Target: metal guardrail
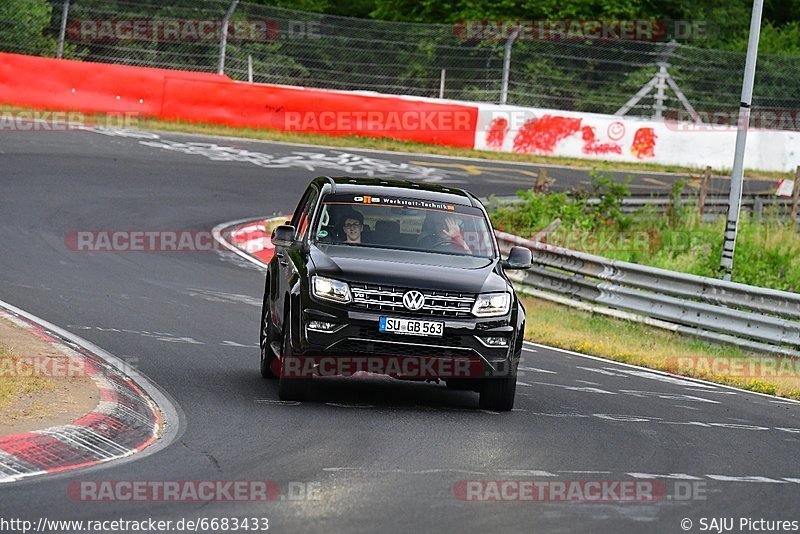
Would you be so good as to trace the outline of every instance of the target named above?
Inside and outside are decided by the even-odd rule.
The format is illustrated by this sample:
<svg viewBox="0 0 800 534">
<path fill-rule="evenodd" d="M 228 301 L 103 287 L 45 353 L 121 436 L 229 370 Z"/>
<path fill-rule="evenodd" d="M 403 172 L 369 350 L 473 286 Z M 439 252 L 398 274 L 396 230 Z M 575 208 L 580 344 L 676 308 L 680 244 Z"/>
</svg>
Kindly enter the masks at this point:
<svg viewBox="0 0 800 534">
<path fill-rule="evenodd" d="M 658 327 L 716 342 L 733 344 L 762 353 L 772 353 L 800 357 L 800 294 L 764 288 L 677 272 L 607 258 L 542 243 L 495 230 L 501 252 L 507 253 L 512 246 L 523 246 L 532 250 L 533 266 L 527 271 L 508 272 L 519 291 L 567 305 L 612 316 L 634 320 Z M 284 219 L 276 216 L 268 221 Z"/>
<path fill-rule="evenodd" d="M 585 307 L 587 302 L 610 310 L 622 310 L 662 327 L 719 342 L 731 343 L 757 351 L 800 357 L 800 294 L 757 287 L 635 264 L 553 246 L 497 231 L 501 251 L 506 252 L 513 246 L 525 246 L 533 252 L 533 267 L 512 276 L 522 291 L 533 290 L 537 295 L 564 303 L 581 303 L 575 307 Z"/>
<path fill-rule="evenodd" d="M 742 209 L 750 212 L 757 217 L 762 216 L 767 210 L 776 209 L 777 215 L 789 218 L 793 199 L 780 197 L 773 195 L 744 195 L 742 199 Z M 672 208 L 674 202 L 668 195 L 640 197 L 634 196 L 623 198 L 620 209 L 623 213 L 632 214 L 644 208 L 650 208 L 658 212 L 663 212 Z M 712 219 L 718 216 L 727 214 L 729 200 L 728 196 L 708 196 L 705 201 L 704 218 Z M 497 206 L 522 203 L 526 200 L 516 196 L 486 198 L 487 206 Z M 685 207 L 697 202 L 697 198 L 684 196 L 679 199 L 680 206 Z M 590 198 L 585 201 L 588 205 L 600 203 L 600 198 Z"/>
<path fill-rule="evenodd" d="M 767 208 L 780 208 L 787 216 L 791 207 L 791 199 L 778 197 L 774 195 L 744 195 L 742 199 L 742 208 L 750 211 L 757 216 L 761 216 Z M 651 207 L 660 212 L 671 208 L 674 204 L 673 200 L 667 196 L 659 197 L 628 197 L 623 199 L 621 208 L 622 212 L 633 213 L 642 208 Z M 705 201 L 704 213 L 723 214 L 727 213 L 729 198 L 725 196 L 708 196 Z M 697 197 L 684 197 L 679 200 L 680 206 L 687 206 L 697 202 Z M 599 203 L 600 199 L 588 199 L 587 204 Z"/>
</svg>

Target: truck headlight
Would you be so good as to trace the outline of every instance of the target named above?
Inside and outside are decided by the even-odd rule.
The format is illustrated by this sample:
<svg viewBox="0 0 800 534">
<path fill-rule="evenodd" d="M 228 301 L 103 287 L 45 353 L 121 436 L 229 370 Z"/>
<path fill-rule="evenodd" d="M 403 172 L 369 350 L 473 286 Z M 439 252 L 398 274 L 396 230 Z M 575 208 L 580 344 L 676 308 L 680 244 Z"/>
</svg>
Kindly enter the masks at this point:
<svg viewBox="0 0 800 534">
<path fill-rule="evenodd" d="M 472 314 L 478 317 L 488 317 L 504 315 L 509 312 L 511 298 L 509 293 L 489 293 L 485 294 L 479 294 L 472 309 Z"/>
<path fill-rule="evenodd" d="M 352 299 L 348 283 L 319 276 L 312 277 L 312 291 L 315 296 L 322 299 L 343 303 L 349 303 Z"/>
</svg>

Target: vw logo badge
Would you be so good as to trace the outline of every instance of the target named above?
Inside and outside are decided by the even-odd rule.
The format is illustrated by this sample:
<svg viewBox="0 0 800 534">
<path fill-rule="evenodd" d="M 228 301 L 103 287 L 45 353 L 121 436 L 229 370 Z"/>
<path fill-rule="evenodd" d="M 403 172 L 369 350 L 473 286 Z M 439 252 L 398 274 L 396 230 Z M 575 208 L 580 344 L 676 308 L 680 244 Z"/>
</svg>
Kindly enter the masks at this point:
<svg viewBox="0 0 800 534">
<path fill-rule="evenodd" d="M 403 296 L 403 303 L 406 308 L 410 310 L 414 311 L 418 310 L 422 308 L 425 302 L 425 298 L 423 294 L 419 291 L 415 290 L 407 291 Z"/>
</svg>

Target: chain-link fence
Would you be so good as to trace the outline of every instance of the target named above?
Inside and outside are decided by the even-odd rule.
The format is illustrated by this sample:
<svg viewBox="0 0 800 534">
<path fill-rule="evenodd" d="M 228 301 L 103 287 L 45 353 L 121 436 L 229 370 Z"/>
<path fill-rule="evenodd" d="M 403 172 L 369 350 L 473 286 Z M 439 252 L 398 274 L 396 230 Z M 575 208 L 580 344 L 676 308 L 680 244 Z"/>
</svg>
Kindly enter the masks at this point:
<svg viewBox="0 0 800 534">
<path fill-rule="evenodd" d="M 629 103 L 628 115 L 648 116 L 675 113 L 686 108 L 667 81 L 679 89 L 694 110 L 737 111 L 745 54 L 663 42 L 622 40 L 572 40 L 518 39 L 509 45 L 508 38 L 466 40 L 459 26 L 402 23 L 356 19 L 303 12 L 237 1 L 228 25 L 224 72 L 236 80 L 346 90 L 369 90 L 387 93 L 498 103 L 503 98 L 504 56 L 509 49 L 507 104 L 614 114 Z M 4 0 L 0 10 L 0 51 L 57 56 L 60 36 L 63 32 L 63 57 L 79 60 L 212 72 L 220 67 L 220 37 L 226 12 L 232 7 L 232 0 L 172 0 L 168 5 L 155 0 Z M 800 57 L 781 57 L 762 54 L 759 59 L 753 108 L 791 113 L 799 120 L 775 126 L 800 130 L 800 117 L 790 111 L 800 109 Z M 630 101 L 650 80 L 659 81 L 639 101 Z"/>
</svg>

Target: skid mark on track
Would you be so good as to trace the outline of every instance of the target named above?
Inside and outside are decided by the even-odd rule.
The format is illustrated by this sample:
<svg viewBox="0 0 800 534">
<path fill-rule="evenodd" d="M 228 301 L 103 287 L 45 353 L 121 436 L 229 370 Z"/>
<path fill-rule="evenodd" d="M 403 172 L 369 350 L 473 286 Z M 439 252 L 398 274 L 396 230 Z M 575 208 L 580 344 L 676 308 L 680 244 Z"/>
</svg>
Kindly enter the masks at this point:
<svg viewBox="0 0 800 534">
<path fill-rule="evenodd" d="M 289 406 L 299 406 L 301 403 L 297 401 L 286 401 L 271 399 L 253 399 L 256 404 L 270 405 Z"/>
<path fill-rule="evenodd" d="M 521 371 L 528 372 L 533 372 L 547 374 L 557 374 L 557 372 L 545 369 L 538 368 L 525 366 L 520 366 L 517 368 Z"/>
<path fill-rule="evenodd" d="M 628 395 L 641 398 L 656 398 L 668 400 L 677 400 L 713 404 L 719 404 L 721 402 L 696 396 L 677 393 L 631 390 L 619 390 L 619 392 Z"/>
<path fill-rule="evenodd" d="M 625 377 L 626 375 L 602 368 L 595 368 L 578 366 L 575 368 L 608 376 L 621 377 Z"/>
<path fill-rule="evenodd" d="M 257 349 L 260 347 L 256 344 L 242 344 L 234 341 L 224 340 L 220 344 L 221 346 L 241 348 L 253 349 Z"/>
<path fill-rule="evenodd" d="M 204 157 L 212 161 L 245 163 L 269 169 L 300 169 L 312 172 L 329 170 L 347 175 L 372 177 L 379 176 L 391 176 L 438 183 L 465 183 L 449 170 L 408 163 L 398 163 L 390 160 L 366 156 L 335 149 L 296 150 L 283 154 L 274 154 L 214 143 L 207 142 L 177 141 L 167 139 L 153 132 L 143 132 L 114 128 L 98 128 L 89 131 L 110 136 L 139 138 L 139 145 L 195 156 Z"/>
<path fill-rule="evenodd" d="M 631 369 L 618 369 L 619 372 L 634 376 L 672 384 L 685 386 L 694 388 L 717 389 L 716 386 L 686 380 L 675 377 L 663 375 L 646 371 L 642 371 Z"/>
<path fill-rule="evenodd" d="M 205 345 L 205 343 L 197 340 L 189 336 L 182 336 L 175 334 L 164 332 L 137 330 L 119 328 L 95 326 L 79 325 L 69 325 L 66 327 L 81 330 L 91 330 L 100 332 L 137 335 L 142 337 L 151 338 L 160 341 L 172 343 L 181 343 L 199 345 Z"/>
<path fill-rule="evenodd" d="M 791 485 L 800 485 L 800 478 L 793 476 L 772 476 L 748 474 L 690 473 L 662 473 L 642 471 L 616 471 L 601 469 L 538 469 L 534 467 L 504 468 L 485 470 L 464 469 L 456 467 L 442 467 L 423 469 L 396 468 L 390 467 L 331 466 L 322 468 L 322 471 L 334 475 L 344 475 L 369 478 L 391 475 L 412 476 L 447 475 L 481 477 L 487 480 L 502 480 L 507 478 L 518 479 L 523 477 L 561 479 L 570 479 L 575 475 L 604 475 L 597 479 L 620 480 L 631 479 L 694 482 L 737 483 L 757 483 Z"/>
<path fill-rule="evenodd" d="M 224 292 L 210 289 L 188 288 L 184 293 L 192 297 L 198 297 L 210 302 L 216 302 L 236 304 L 245 304 L 256 307 L 261 308 L 262 304 L 261 300 L 252 297 L 248 295 Z"/>
<path fill-rule="evenodd" d="M 370 404 L 343 403 L 327 402 L 323 404 L 327 406 L 341 408 L 364 409 L 375 408 L 375 406 Z"/>
<path fill-rule="evenodd" d="M 600 388 L 580 386 L 570 386 L 562 384 L 549 383 L 545 382 L 534 382 L 534 384 L 548 386 L 556 387 L 570 391 L 590 393 L 604 394 L 609 395 L 616 395 L 617 393 L 605 390 Z"/>
</svg>

